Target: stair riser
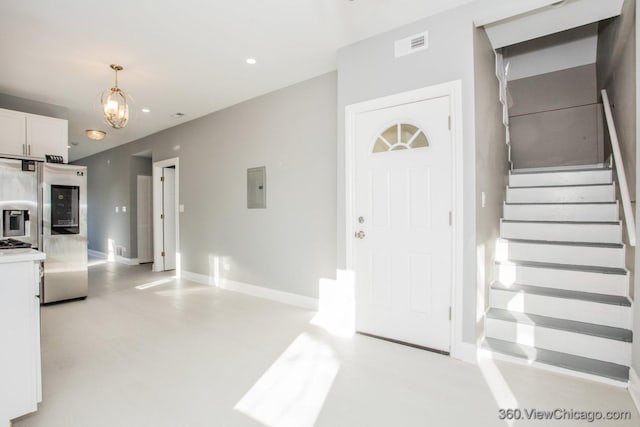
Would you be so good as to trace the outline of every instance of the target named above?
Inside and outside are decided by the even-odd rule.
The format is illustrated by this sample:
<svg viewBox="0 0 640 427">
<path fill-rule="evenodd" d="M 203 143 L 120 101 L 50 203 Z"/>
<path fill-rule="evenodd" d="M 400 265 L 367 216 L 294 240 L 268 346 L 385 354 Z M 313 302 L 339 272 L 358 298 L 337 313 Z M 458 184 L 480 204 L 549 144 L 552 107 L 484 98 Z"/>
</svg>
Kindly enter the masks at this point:
<svg viewBox="0 0 640 427">
<path fill-rule="evenodd" d="M 558 203 L 567 202 L 571 203 L 580 202 L 615 202 L 615 190 L 613 185 L 605 185 L 603 186 L 569 187 L 551 187 L 547 188 L 543 187 L 535 188 L 508 188 L 506 198 L 508 203 Z"/>
<path fill-rule="evenodd" d="M 625 268 L 625 247 L 619 248 L 580 246 L 528 243 L 500 240 L 497 245 L 496 257 L 499 261 L 514 260 L 541 262 L 572 265 L 581 265 L 606 267 Z"/>
<path fill-rule="evenodd" d="M 511 205 L 505 204 L 503 211 L 504 219 L 513 220 L 548 221 L 588 221 L 592 222 L 607 221 L 618 221 L 619 217 L 617 204 L 605 204 L 573 205 L 569 204 L 563 205 Z"/>
<path fill-rule="evenodd" d="M 628 329 L 632 329 L 632 311 L 630 307 L 546 296 L 530 294 L 522 292 L 514 292 L 496 289 L 490 289 L 490 306 L 515 312 L 533 314 L 550 317 Z"/>
<path fill-rule="evenodd" d="M 515 187 L 547 186 L 552 185 L 574 185 L 597 184 L 607 184 L 612 182 L 612 170 L 598 170 L 596 171 L 558 172 L 522 174 L 510 174 L 509 181 L 510 186 Z"/>
<path fill-rule="evenodd" d="M 503 221 L 501 224 L 501 237 L 507 239 L 517 239 L 551 241 L 586 242 L 590 243 L 594 242 L 603 243 L 622 243 L 622 230 L 620 224 L 578 224 L 564 223 L 560 224 L 554 223 L 512 223 Z"/>
<path fill-rule="evenodd" d="M 497 264 L 495 274 L 498 281 L 507 286 L 514 283 L 575 291 L 621 296 L 628 296 L 629 286 L 629 280 L 628 275 L 605 274 L 601 273 L 522 266 L 513 265 Z"/>
<path fill-rule="evenodd" d="M 485 329 L 487 337 L 499 339 L 516 343 L 570 354 L 618 364 L 625 366 L 630 366 L 631 358 L 631 343 L 623 342 L 589 335 L 570 332 L 509 321 L 487 318 L 485 325 Z"/>
</svg>

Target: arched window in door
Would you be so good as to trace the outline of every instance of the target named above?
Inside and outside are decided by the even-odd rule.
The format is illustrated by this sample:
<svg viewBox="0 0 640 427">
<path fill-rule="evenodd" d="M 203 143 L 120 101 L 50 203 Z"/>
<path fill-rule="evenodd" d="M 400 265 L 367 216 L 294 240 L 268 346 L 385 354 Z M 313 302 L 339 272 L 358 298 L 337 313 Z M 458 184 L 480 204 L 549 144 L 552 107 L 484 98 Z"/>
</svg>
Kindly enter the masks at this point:
<svg viewBox="0 0 640 427">
<path fill-rule="evenodd" d="M 372 152 L 377 153 L 429 147 L 429 142 L 424 132 L 416 126 L 408 123 L 398 123 L 388 128 L 377 137 Z"/>
</svg>

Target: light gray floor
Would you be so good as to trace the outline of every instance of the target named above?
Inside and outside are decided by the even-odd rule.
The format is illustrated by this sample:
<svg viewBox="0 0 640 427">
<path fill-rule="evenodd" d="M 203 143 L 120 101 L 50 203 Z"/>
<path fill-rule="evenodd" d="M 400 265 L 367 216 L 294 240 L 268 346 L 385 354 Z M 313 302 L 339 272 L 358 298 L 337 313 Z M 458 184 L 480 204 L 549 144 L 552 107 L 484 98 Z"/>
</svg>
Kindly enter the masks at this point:
<svg viewBox="0 0 640 427">
<path fill-rule="evenodd" d="M 407 426 L 603 425 L 584 421 L 526 422 L 508 423 L 498 419 L 498 408 L 589 411 L 632 410 L 632 420 L 604 423 L 613 426 L 638 426 L 640 419 L 626 390 L 503 362 L 485 361 L 478 365 L 467 364 L 447 357 L 359 335 L 349 338 L 336 337 L 311 324 L 314 312 L 171 278 L 171 274 L 150 273 L 149 266 L 126 266 L 109 263 L 96 265 L 90 268 L 90 293 L 87 300 L 44 307 L 42 311 L 43 339 L 43 378 L 44 396 L 39 411 L 14 422 L 16 427 L 241 426 L 328 426 L 332 427 Z M 143 289 L 135 288 L 164 278 L 169 281 Z"/>
</svg>

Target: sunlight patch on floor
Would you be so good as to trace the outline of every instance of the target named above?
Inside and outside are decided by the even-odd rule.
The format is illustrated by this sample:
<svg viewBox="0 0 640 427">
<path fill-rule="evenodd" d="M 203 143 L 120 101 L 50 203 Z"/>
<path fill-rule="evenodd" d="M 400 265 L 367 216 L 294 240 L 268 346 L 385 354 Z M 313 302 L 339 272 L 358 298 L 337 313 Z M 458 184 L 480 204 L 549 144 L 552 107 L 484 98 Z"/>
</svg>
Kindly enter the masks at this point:
<svg viewBox="0 0 640 427">
<path fill-rule="evenodd" d="M 234 409 L 269 427 L 298 427 L 313 426 L 332 386 L 339 369 L 339 362 L 331 347 L 308 334 L 304 333 L 297 338 L 235 406 Z"/>
<path fill-rule="evenodd" d="M 151 288 L 165 284 L 171 282 L 177 277 L 174 276 L 173 276 L 165 278 L 146 283 L 141 285 L 135 286 L 135 288 L 139 290 L 143 290 Z"/>
<path fill-rule="evenodd" d="M 480 353 L 480 357 L 478 359 L 478 365 L 483 376 L 499 408 L 506 409 L 518 408 L 518 402 L 506 380 L 489 354 Z M 504 420 L 507 425 L 512 426 L 514 422 L 513 420 Z"/>
<path fill-rule="evenodd" d="M 89 259 L 88 263 L 88 267 L 92 267 L 105 264 L 107 263 L 107 261 L 106 259 L 102 259 L 97 258 L 93 259 Z"/>
</svg>

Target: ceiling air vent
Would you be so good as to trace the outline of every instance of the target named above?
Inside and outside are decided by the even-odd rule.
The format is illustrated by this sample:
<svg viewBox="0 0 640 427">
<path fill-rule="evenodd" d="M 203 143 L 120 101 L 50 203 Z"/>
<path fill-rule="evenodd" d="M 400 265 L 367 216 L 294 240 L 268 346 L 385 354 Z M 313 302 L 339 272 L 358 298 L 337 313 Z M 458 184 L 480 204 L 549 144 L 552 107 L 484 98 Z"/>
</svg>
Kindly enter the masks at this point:
<svg viewBox="0 0 640 427">
<path fill-rule="evenodd" d="M 399 40 L 395 42 L 395 58 L 414 53 L 428 48 L 428 32 L 424 32 Z"/>
</svg>

